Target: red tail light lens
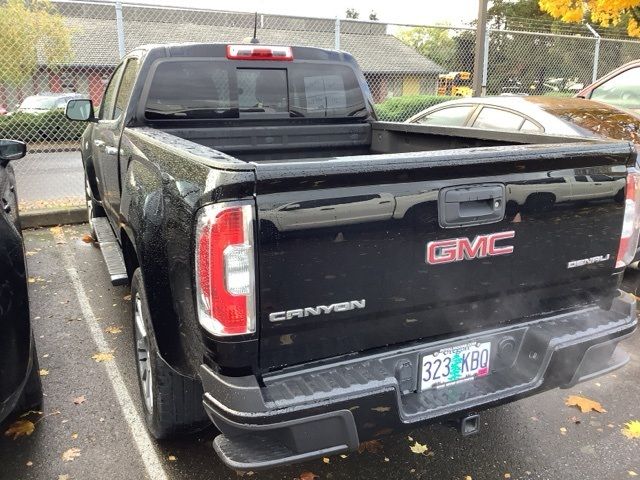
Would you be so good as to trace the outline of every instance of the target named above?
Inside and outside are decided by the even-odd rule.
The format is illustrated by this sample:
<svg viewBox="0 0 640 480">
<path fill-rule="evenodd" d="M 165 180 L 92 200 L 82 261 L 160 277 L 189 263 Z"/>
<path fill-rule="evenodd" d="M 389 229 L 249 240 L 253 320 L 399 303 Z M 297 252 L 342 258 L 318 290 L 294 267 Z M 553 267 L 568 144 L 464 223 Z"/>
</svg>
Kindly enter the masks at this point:
<svg viewBox="0 0 640 480">
<path fill-rule="evenodd" d="M 198 313 L 200 324 L 209 332 L 218 336 L 238 335 L 255 332 L 255 282 L 253 226 L 254 215 L 252 204 L 214 204 L 203 208 L 198 218 L 196 236 L 196 278 Z"/>
<path fill-rule="evenodd" d="M 636 253 L 640 231 L 639 214 L 640 216 L 640 174 L 637 172 L 629 172 L 627 179 L 625 193 L 625 208 L 623 224 L 618 252 L 616 262 L 616 268 L 622 268 L 631 263 Z"/>
<path fill-rule="evenodd" d="M 276 46 L 248 45 L 227 45 L 227 58 L 235 60 L 261 60 L 284 61 L 292 61 L 293 59 L 292 47 Z"/>
</svg>

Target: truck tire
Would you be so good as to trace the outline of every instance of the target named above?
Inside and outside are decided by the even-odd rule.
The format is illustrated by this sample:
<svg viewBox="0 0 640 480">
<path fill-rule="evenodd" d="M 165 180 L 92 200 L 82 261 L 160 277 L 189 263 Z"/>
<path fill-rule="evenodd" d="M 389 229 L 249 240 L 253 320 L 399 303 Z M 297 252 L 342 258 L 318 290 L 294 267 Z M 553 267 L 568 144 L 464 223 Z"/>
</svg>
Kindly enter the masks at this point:
<svg viewBox="0 0 640 480">
<path fill-rule="evenodd" d="M 134 348 L 142 405 L 147 426 L 151 434 L 157 439 L 166 439 L 199 431 L 211 425 L 202 405 L 203 388 L 199 379 L 187 377 L 174 370 L 160 355 L 150 316 L 141 269 L 137 268 L 133 274 L 131 286 L 132 316 L 134 336 Z"/>
<path fill-rule="evenodd" d="M 31 351 L 32 364 L 27 381 L 25 385 L 21 396 L 15 408 L 14 412 L 17 414 L 21 414 L 31 410 L 40 410 L 43 402 L 43 396 L 41 380 L 39 369 L 39 364 L 35 345 Z"/>
<path fill-rule="evenodd" d="M 90 233 L 95 240 L 97 240 L 94 228 L 93 227 L 91 221 L 94 218 L 107 216 L 102 206 L 98 202 L 94 200 L 89 182 L 85 172 L 85 194 L 87 210 L 87 218 L 89 222 Z"/>
</svg>

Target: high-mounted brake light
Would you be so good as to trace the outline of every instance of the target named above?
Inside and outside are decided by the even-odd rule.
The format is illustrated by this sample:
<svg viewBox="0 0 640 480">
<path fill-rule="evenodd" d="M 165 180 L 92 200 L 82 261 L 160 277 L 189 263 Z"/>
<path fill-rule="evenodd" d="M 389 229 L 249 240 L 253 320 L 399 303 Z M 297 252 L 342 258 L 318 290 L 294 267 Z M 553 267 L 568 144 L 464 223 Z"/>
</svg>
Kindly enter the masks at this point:
<svg viewBox="0 0 640 480">
<path fill-rule="evenodd" d="M 196 230 L 196 281 L 198 313 L 200 324 L 210 333 L 219 336 L 239 335 L 255 332 L 255 279 L 253 225 L 254 215 L 253 206 L 249 204 L 228 203 L 211 205 L 203 208 L 198 218 Z"/>
<path fill-rule="evenodd" d="M 293 57 L 292 48 L 283 46 L 244 45 L 227 45 L 227 58 L 235 60 L 260 60 L 283 61 L 292 61 Z"/>
<path fill-rule="evenodd" d="M 640 172 L 628 172 L 625 191 L 625 205 L 624 218 L 615 268 L 621 268 L 626 267 L 632 261 L 635 256 L 640 232 Z"/>
</svg>

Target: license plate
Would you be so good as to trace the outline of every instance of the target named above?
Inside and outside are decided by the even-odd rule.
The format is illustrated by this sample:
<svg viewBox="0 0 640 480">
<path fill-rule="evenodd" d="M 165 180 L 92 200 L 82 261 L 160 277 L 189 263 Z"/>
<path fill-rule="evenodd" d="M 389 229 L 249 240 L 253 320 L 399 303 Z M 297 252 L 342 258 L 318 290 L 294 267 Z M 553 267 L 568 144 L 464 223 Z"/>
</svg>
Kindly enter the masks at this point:
<svg viewBox="0 0 640 480">
<path fill-rule="evenodd" d="M 465 381 L 469 381 L 489 374 L 489 365 L 491 342 L 480 343 L 477 342 L 445 348 L 422 357 L 421 390 L 445 387 Z"/>
</svg>

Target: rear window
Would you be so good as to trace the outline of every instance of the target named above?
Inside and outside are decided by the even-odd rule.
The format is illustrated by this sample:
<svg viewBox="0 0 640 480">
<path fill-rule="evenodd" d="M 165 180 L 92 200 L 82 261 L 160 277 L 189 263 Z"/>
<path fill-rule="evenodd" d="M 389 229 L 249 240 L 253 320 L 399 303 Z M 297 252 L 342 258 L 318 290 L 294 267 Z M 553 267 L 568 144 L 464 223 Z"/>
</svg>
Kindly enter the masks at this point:
<svg viewBox="0 0 640 480">
<path fill-rule="evenodd" d="M 630 141 L 634 143 L 640 143 L 640 118 L 617 109 L 601 107 L 594 102 L 593 106 L 589 108 L 571 109 L 562 110 L 558 109 L 551 112 L 555 115 L 572 124 L 580 130 L 597 135 L 604 138 Z"/>
<path fill-rule="evenodd" d="M 367 112 L 360 86 L 352 69 L 343 65 L 294 63 L 286 68 L 254 67 L 239 66 L 227 61 L 206 60 L 165 61 L 158 65 L 152 79 L 145 107 L 145 118 L 153 120 L 208 119 L 239 118 L 343 117 L 366 116 Z"/>
</svg>

